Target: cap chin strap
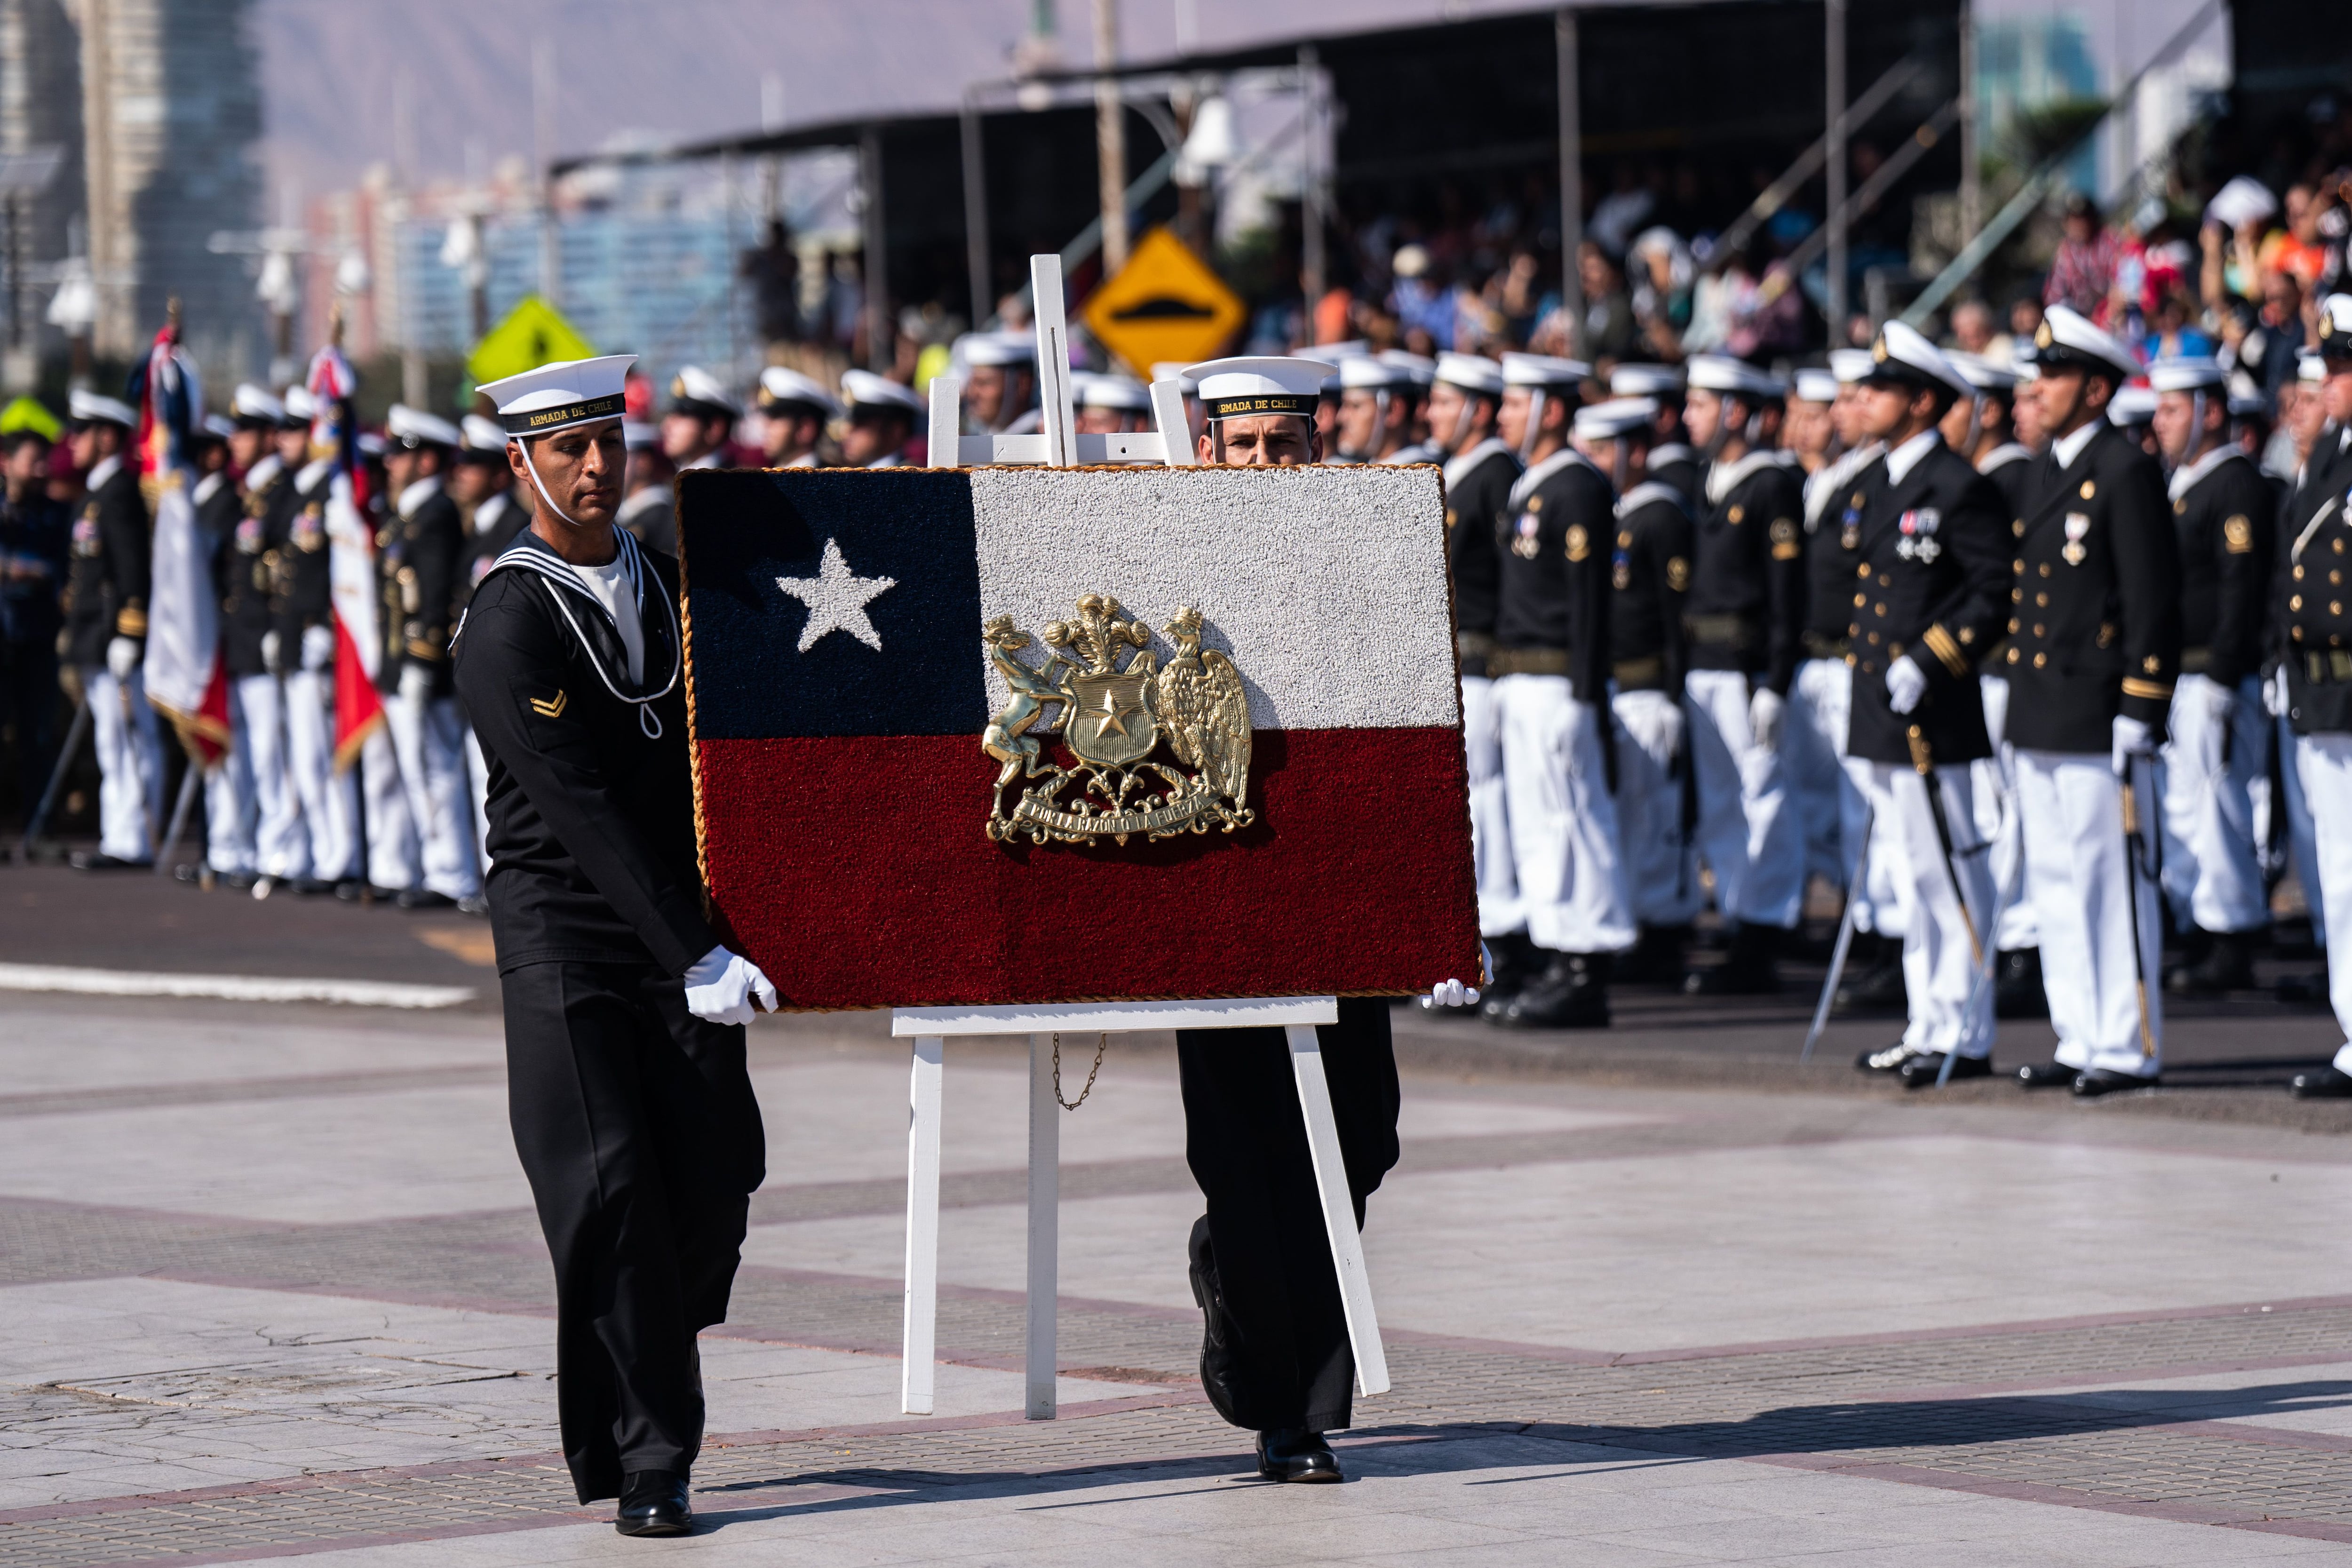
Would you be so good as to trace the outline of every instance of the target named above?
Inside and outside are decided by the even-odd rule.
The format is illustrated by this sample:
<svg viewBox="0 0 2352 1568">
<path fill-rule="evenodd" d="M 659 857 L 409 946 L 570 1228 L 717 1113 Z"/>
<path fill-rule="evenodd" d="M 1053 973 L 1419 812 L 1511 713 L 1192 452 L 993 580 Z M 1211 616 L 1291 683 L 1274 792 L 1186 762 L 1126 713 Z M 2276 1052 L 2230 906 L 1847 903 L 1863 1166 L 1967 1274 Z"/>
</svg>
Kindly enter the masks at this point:
<svg viewBox="0 0 2352 1568">
<path fill-rule="evenodd" d="M 2193 461 L 2210 448 L 2205 446 L 2206 437 L 2205 416 L 2207 406 L 2207 396 L 2204 389 L 2200 387 L 2192 392 L 2192 417 L 2189 460 Z M 2229 437 L 2225 427 L 2215 442 L 2216 447 Z"/>
<path fill-rule="evenodd" d="M 1612 480 L 1613 487 L 1622 496 L 1626 488 L 1630 473 L 1630 440 L 1627 434 L 1621 433 L 1612 443 L 1613 454 Z"/>
<path fill-rule="evenodd" d="M 1526 426 L 1517 456 L 1523 464 L 1529 462 L 1539 435 L 1539 427 L 1545 405 L 1545 393 L 1541 387 L 1530 386 Z"/>
<path fill-rule="evenodd" d="M 1964 439 L 1960 445 L 1963 455 L 1973 455 L 1982 432 L 1982 416 L 1986 400 L 1980 395 L 1971 395 L 1969 418 Z"/>
<path fill-rule="evenodd" d="M 1391 405 L 1391 394 L 1382 387 L 1375 391 L 1376 423 L 1367 454 L 1368 458 L 1376 459 L 1383 454 L 1389 429 L 1389 416 Z"/>
<path fill-rule="evenodd" d="M 515 443 L 520 448 L 527 469 L 541 498 L 553 514 L 569 526 L 579 528 L 584 526 L 571 517 L 556 505 L 536 469 L 529 440 L 518 439 Z"/>
<path fill-rule="evenodd" d="M 1461 410 L 1457 416 L 1452 442 L 1447 448 L 1449 455 L 1458 454 L 1470 435 L 1470 427 L 1476 409 L 1476 397 L 1465 392 L 1463 396 Z"/>
</svg>

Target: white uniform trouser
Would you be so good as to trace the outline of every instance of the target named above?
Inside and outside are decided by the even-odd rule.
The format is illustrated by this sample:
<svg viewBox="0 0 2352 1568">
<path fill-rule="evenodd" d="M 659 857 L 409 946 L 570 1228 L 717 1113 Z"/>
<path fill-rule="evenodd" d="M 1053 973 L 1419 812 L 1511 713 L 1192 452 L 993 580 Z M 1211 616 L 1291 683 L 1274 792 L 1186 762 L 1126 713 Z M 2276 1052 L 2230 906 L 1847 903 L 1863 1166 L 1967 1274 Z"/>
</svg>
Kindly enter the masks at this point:
<svg viewBox="0 0 2352 1568">
<path fill-rule="evenodd" d="M 2310 898 L 2315 924 L 2323 916 L 2333 929 L 2352 931 L 2352 733 L 2325 733 L 2294 737 L 2288 778 L 2300 780 L 2300 789 L 2310 806 L 2314 826 L 2315 892 Z M 2332 1063 L 2338 1071 L 2352 1072 L 2352 941 L 2327 946 L 2330 1003 L 2347 1043 L 2338 1050 Z"/>
<path fill-rule="evenodd" d="M 1872 853 L 1900 889 L 1902 960 L 1910 1016 L 1903 1043 L 1916 1049 L 1980 1058 L 1990 1052 L 1995 1023 L 1990 987 L 1978 992 L 1973 1007 L 1969 1005 L 1979 951 L 1977 937 L 1991 916 L 1995 895 L 1988 840 L 1976 825 L 1974 776 L 1969 766 L 1937 767 L 1935 771 L 1952 844 L 1948 866 L 1927 780 L 1909 765 L 1857 761 L 1853 771 L 1869 794 L 1874 817 Z"/>
<path fill-rule="evenodd" d="M 312 875 L 322 881 L 341 882 L 360 876 L 359 780 L 352 770 L 338 772 L 334 765 L 333 672 L 331 668 L 289 674 L 285 682 L 289 772 L 308 832 Z"/>
<path fill-rule="evenodd" d="M 480 892 L 463 743 L 467 725 L 456 697 L 417 699 L 397 691 L 383 699 L 415 839 L 422 886 L 452 900 L 469 897 Z"/>
<path fill-rule="evenodd" d="M 205 864 L 215 873 L 249 877 L 256 868 L 256 796 L 249 731 L 250 716 L 242 699 L 241 682 L 232 679 L 227 689 L 230 737 L 228 750 L 205 776 Z"/>
<path fill-rule="evenodd" d="M 264 876 L 288 879 L 301 879 L 310 875 L 311 853 L 300 802 L 290 771 L 286 722 L 284 687 L 278 676 L 265 674 L 239 678 L 233 685 L 233 700 L 239 704 L 244 723 L 239 732 L 248 757 L 255 803 L 255 869 Z"/>
<path fill-rule="evenodd" d="M 469 724 L 463 734 L 478 875 L 486 881 L 489 868 L 489 853 L 487 847 L 487 792 L 488 781 L 487 762 L 475 733 Z"/>
<path fill-rule="evenodd" d="M 1784 721 L 1787 735 L 1783 745 L 1789 785 L 1803 830 L 1805 876 L 1819 875 L 1843 889 L 1851 884 L 1851 863 L 1842 849 L 1848 795 L 1853 793 L 1842 766 L 1850 714 L 1852 670 L 1840 659 L 1809 659 L 1799 666 L 1790 688 Z"/>
<path fill-rule="evenodd" d="M 2014 757 L 2004 742 L 2006 711 L 2011 689 L 2006 679 L 1981 675 L 1979 684 L 1987 726 L 1995 756 L 1969 763 L 1977 781 L 1976 814 L 1980 832 L 1995 837 L 1990 860 L 1995 887 L 2009 896 L 1996 932 L 1996 947 L 2004 952 L 2038 947 L 2040 940 L 2031 894 L 2022 882 L 2024 849 L 2019 815 L 2012 807 L 2004 809 L 2004 800 L 2013 801 L 2016 788 Z"/>
<path fill-rule="evenodd" d="M 1495 937 L 1524 930 L 1526 922 L 1519 899 L 1513 858 L 1494 680 L 1465 675 L 1462 679 L 1465 751 L 1482 937 Z"/>
<path fill-rule="evenodd" d="M 100 853 L 121 860 L 145 863 L 153 858 L 152 814 L 159 808 L 163 782 L 163 761 L 157 717 L 145 697 L 142 674 L 137 669 L 120 682 L 104 665 L 82 667 L 81 680 L 86 701 L 89 704 L 100 778 Z"/>
<path fill-rule="evenodd" d="M 415 816 L 410 809 L 408 787 L 402 770 L 391 716 L 398 697 L 384 696 L 385 722 L 374 727 L 362 742 L 357 770 L 365 808 L 364 817 L 366 879 L 376 888 L 401 892 L 422 886 L 422 867 Z"/>
<path fill-rule="evenodd" d="M 1531 942 L 1550 952 L 1583 953 L 1624 951 L 1636 940 L 1619 846 L 1617 806 L 1608 786 L 1601 726 L 1607 721 L 1596 707 L 1576 700 L 1566 677 L 1513 674 L 1496 682 L 1494 689 L 1505 771 L 1507 801 L 1520 908 Z"/>
<path fill-rule="evenodd" d="M 1790 800 L 1782 751 L 1759 749 L 1751 741 L 1749 678 L 1739 672 L 1695 669 L 1686 678 L 1686 704 L 1699 804 L 1698 848 L 1714 873 L 1717 910 L 1727 920 L 1788 930 L 1798 922 L 1805 870 L 1802 822 Z"/>
<path fill-rule="evenodd" d="M 2027 883 L 2036 905 L 2046 994 L 2059 1044 L 2055 1059 L 2068 1067 L 2150 1077 L 2161 1068 L 2161 987 L 2139 982 L 2159 973 L 2161 937 L 2158 887 L 2131 865 L 2122 826 L 2122 787 L 2105 753 L 2075 753 L 2015 749 L 2014 755 L 2028 870 Z M 2147 766 L 2135 765 L 2143 840 L 2154 823 Z M 2137 893 L 2140 952 L 2134 963 L 2132 896 Z M 2142 1005 L 2149 1054 L 2143 1055 Z"/>
<path fill-rule="evenodd" d="M 1850 733 L 1853 669 L 1843 658 L 1811 659 L 1801 665 L 1791 688 L 1788 721 L 1793 747 L 1825 747 L 1836 769 L 1834 845 L 1839 854 L 1827 874 L 1853 901 L 1855 931 L 1897 935 L 1903 928 L 1899 888 L 1884 863 L 1875 859 L 1868 866 L 1857 897 L 1853 874 L 1868 831 L 1867 763 L 1854 764 L 1846 760 Z M 1809 837 L 1808 871 L 1820 868 L 1812 864 Z"/>
<path fill-rule="evenodd" d="M 1683 781 L 1675 775 L 1675 746 L 1687 744 L 1688 719 L 1685 712 L 1679 737 L 1669 735 L 1670 719 L 1681 707 L 1663 690 L 1619 691 L 1612 700 L 1612 710 L 1619 725 L 1617 815 L 1622 860 L 1633 917 L 1641 926 L 1685 927 L 1695 920 L 1701 904 L 1696 847 L 1683 841 Z"/>
<path fill-rule="evenodd" d="M 2281 769 L 2288 848 L 2312 924 L 2314 943 L 2326 947 L 2327 924 L 2314 814 L 2300 759 L 2300 741 L 2284 717 L 2274 719 L 2273 743 L 2280 747 L 2284 763 Z"/>
<path fill-rule="evenodd" d="M 2193 923 L 2209 932 L 2241 932 L 2269 924 L 2268 902 L 2254 839 L 2251 784 L 2266 773 L 2264 747 L 2270 724 L 2257 678 L 2240 682 L 2227 723 L 2215 723 L 2211 711 L 2213 694 L 2222 689 L 2204 675 L 2179 676 L 2169 713 L 2168 742 L 2163 750 L 2163 885 L 2179 925 Z"/>
</svg>

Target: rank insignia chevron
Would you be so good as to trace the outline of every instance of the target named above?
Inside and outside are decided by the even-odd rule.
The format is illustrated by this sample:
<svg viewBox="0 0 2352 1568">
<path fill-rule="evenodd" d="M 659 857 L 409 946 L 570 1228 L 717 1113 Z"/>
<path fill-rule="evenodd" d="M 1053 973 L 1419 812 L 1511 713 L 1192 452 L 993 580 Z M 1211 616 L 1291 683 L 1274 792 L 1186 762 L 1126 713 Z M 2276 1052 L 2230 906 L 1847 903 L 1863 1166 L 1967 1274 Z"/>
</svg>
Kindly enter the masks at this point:
<svg viewBox="0 0 2352 1568">
<path fill-rule="evenodd" d="M 568 694 L 560 689 L 552 700 L 531 699 L 530 704 L 534 712 L 547 718 L 561 718 L 568 703 Z"/>
</svg>

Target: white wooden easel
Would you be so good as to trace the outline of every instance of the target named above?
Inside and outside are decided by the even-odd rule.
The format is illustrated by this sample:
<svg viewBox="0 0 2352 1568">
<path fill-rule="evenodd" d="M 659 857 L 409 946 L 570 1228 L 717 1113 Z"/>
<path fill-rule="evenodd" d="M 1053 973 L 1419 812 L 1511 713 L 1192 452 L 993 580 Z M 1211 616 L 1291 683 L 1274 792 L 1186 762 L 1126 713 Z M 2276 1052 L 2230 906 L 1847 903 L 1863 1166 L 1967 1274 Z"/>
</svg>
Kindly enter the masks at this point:
<svg viewBox="0 0 2352 1568">
<path fill-rule="evenodd" d="M 923 1415 L 934 1411 L 941 1116 L 945 1039 L 949 1037 L 1028 1035 L 1030 1073 L 1025 1409 L 1031 1420 L 1055 1416 L 1059 1125 L 1052 1064 L 1052 1035 L 1274 1026 L 1285 1028 L 1361 1394 L 1378 1394 L 1390 1387 L 1316 1026 L 1337 1022 L 1335 997 L 1311 996 L 1267 999 L 896 1009 L 893 1037 L 913 1038 L 901 1408 Z M 938 467 L 991 464 L 1064 467 L 1115 462 L 1196 466 L 1180 382 L 1166 379 L 1151 384 L 1155 431 L 1111 435 L 1076 433 L 1060 258 L 1041 254 L 1031 258 L 1042 434 L 961 436 L 961 380 L 936 376 L 929 386 L 929 465 Z"/>
<path fill-rule="evenodd" d="M 892 1036 L 913 1038 L 907 1225 L 902 1410 L 926 1415 L 934 1409 L 939 1224 L 944 1046 L 947 1037 L 1028 1035 L 1030 1082 L 1025 1370 L 1027 1416 L 1037 1421 L 1055 1417 L 1059 1125 L 1052 1065 L 1052 1034 L 1119 1033 L 1145 1029 L 1284 1027 L 1355 1363 L 1359 1394 L 1386 1393 L 1390 1384 L 1316 1026 L 1337 1021 L 1337 1003 L 1331 995 L 1266 999 L 896 1009 Z"/>
</svg>

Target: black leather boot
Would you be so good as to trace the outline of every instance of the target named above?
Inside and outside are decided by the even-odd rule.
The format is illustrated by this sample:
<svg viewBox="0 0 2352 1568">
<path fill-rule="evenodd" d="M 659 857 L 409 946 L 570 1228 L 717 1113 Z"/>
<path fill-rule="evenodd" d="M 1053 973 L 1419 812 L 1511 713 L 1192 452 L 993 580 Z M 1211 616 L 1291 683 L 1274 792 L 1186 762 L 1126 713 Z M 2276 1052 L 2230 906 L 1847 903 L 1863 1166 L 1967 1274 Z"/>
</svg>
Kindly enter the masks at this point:
<svg viewBox="0 0 2352 1568">
<path fill-rule="evenodd" d="M 615 1521 L 616 1532 L 629 1536 L 677 1536 L 691 1533 L 693 1523 L 688 1474 L 667 1470 L 630 1471 L 625 1477 Z"/>
<path fill-rule="evenodd" d="M 1615 982 L 1631 984 L 1679 984 L 1686 968 L 1685 952 L 1691 931 L 1685 926 L 1663 927 L 1641 926 L 1635 948 L 1615 957 L 1612 968 Z"/>
<path fill-rule="evenodd" d="M 1490 973 L 1486 984 L 1481 988 L 1480 1015 L 1491 1022 L 1499 1022 L 1509 1003 L 1544 971 L 1549 956 L 1536 946 L 1523 931 L 1485 940 L 1484 944 Z"/>
<path fill-rule="evenodd" d="M 1901 965 L 1901 942 L 1874 933 L 1857 933 L 1849 948 L 1847 965 L 1832 999 L 1832 1009 L 1834 1016 L 1878 1016 L 1907 1014 L 1907 991 Z"/>
<path fill-rule="evenodd" d="M 1543 973 L 1508 1004 L 1500 1021 L 1505 1026 L 1521 1028 L 1605 1028 L 1610 1023 L 1608 987 L 1610 958 L 1607 954 L 1555 953 Z"/>
<path fill-rule="evenodd" d="M 2217 932 L 2206 934 L 2202 954 L 2194 962 L 2178 966 L 2166 976 L 2166 989 L 2179 995 L 2213 995 L 2254 988 L 2252 932 Z"/>
<path fill-rule="evenodd" d="M 1995 1015 L 2000 1018 L 2047 1017 L 2048 1005 L 2038 947 L 2002 951 L 1997 954 L 1993 985 Z"/>
<path fill-rule="evenodd" d="M 1206 1215 L 1202 1215 L 1192 1228 L 1188 1247 L 1190 1278 L 1195 1300 L 1204 1312 L 1204 1336 L 1199 1366 L 1201 1380 L 1210 1403 L 1222 1417 L 1234 1426 L 1245 1426 L 1238 1416 L 1234 1387 L 1236 1374 L 1231 1330 L 1224 1310 Z"/>
<path fill-rule="evenodd" d="M 1724 963 L 1711 969 L 1694 969 L 1685 977 L 1683 990 L 1694 995 L 1741 995 L 1775 994 L 1780 989 L 1775 959 L 1783 932 L 1776 928 L 1741 922 L 1734 931 Z"/>
</svg>

